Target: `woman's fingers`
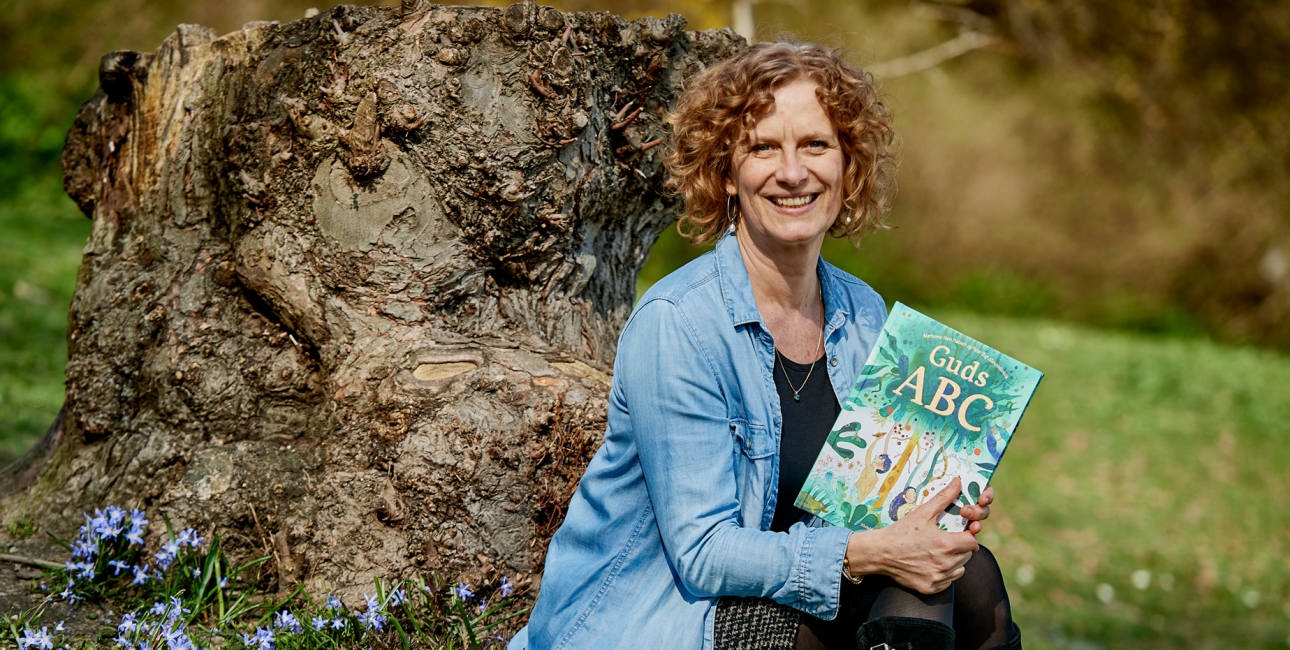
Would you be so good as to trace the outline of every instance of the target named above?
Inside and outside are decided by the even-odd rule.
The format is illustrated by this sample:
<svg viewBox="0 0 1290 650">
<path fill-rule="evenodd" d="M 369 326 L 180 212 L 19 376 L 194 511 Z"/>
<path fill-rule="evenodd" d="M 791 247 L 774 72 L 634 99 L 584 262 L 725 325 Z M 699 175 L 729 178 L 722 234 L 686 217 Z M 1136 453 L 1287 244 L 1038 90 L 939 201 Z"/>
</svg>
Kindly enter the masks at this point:
<svg viewBox="0 0 1290 650">
<path fill-rule="evenodd" d="M 978 500 L 979 506 L 987 507 L 994 501 L 994 491 L 992 486 L 987 486 L 985 490 L 981 494 Z"/>
<path fill-rule="evenodd" d="M 933 522 L 959 495 L 961 490 L 961 478 L 955 477 L 950 484 L 935 494 L 927 501 L 914 510 L 909 516 L 917 516 Z"/>
<path fill-rule="evenodd" d="M 973 521 L 981 521 L 987 519 L 990 513 L 990 506 L 965 506 L 961 511 L 961 515 L 966 519 Z"/>
</svg>

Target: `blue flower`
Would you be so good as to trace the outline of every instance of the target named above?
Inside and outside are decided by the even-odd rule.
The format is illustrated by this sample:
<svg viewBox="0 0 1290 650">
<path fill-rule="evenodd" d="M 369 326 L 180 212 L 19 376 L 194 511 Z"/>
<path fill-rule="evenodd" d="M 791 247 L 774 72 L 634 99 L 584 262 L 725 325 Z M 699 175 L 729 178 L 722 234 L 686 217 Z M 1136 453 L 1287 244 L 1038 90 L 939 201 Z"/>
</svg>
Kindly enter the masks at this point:
<svg viewBox="0 0 1290 650">
<path fill-rule="evenodd" d="M 122 570 L 129 570 L 130 566 L 127 562 L 120 560 L 113 560 L 108 562 L 109 566 L 114 568 L 113 577 L 119 575 Z"/>
<path fill-rule="evenodd" d="M 143 545 L 144 541 L 142 537 L 143 532 L 142 528 L 136 524 L 133 524 L 130 530 L 127 532 L 125 536 L 130 545 Z"/>
<path fill-rule="evenodd" d="M 175 555 L 166 551 L 163 546 L 163 550 L 157 553 L 153 558 L 157 561 L 157 565 L 163 570 L 168 570 L 175 558 Z"/>
<path fill-rule="evenodd" d="M 326 606 L 328 608 L 336 610 L 340 610 L 344 608 L 343 604 L 335 595 L 329 594 Z"/>
<path fill-rule="evenodd" d="M 134 575 L 132 582 L 133 585 L 142 585 L 146 583 L 149 578 L 147 573 L 148 567 L 145 565 L 139 565 L 132 567 Z"/>
<path fill-rule="evenodd" d="M 170 601 L 170 612 L 169 617 L 172 621 L 178 618 L 181 613 L 188 614 L 186 613 L 191 613 L 191 610 L 182 607 L 182 601 L 176 596 L 171 596 Z"/>
<path fill-rule="evenodd" d="M 41 650 L 52 650 L 53 647 L 52 640 L 45 626 L 39 632 L 35 632 L 28 627 L 24 631 L 24 635 L 18 638 L 19 646 L 20 650 L 25 650 L 33 648 L 38 648 Z"/>
<path fill-rule="evenodd" d="M 487 600 L 485 599 L 480 602 L 476 610 L 483 613 L 487 608 Z"/>
<path fill-rule="evenodd" d="M 357 618 L 364 627 L 381 631 L 386 620 L 382 615 L 374 611 L 359 614 Z"/>
<path fill-rule="evenodd" d="M 97 535 L 101 536 L 103 531 L 110 526 L 108 520 L 102 510 L 95 509 L 95 516 L 91 519 L 88 514 L 85 514 L 89 531 Z"/>
<path fill-rule="evenodd" d="M 163 631 L 164 636 L 168 650 L 192 650 L 193 646 L 191 641 L 186 634 L 186 629 L 182 624 L 175 628 L 166 627 Z"/>
<path fill-rule="evenodd" d="M 314 616 L 311 621 L 311 626 L 316 630 L 320 631 L 324 629 L 327 624 L 327 620 L 321 616 Z"/>
<path fill-rule="evenodd" d="M 227 588 L 228 581 L 228 577 L 222 577 L 218 580 L 217 584 L 220 589 L 224 589 Z"/>
<path fill-rule="evenodd" d="M 161 602 L 154 602 L 154 603 L 150 610 L 150 613 L 155 616 L 160 616 L 165 615 L 168 610 L 168 608 L 165 603 Z"/>
<path fill-rule="evenodd" d="M 400 606 L 408 602 L 407 596 L 405 590 L 401 589 L 396 589 L 390 593 L 389 604 L 396 607 Z"/>
<path fill-rule="evenodd" d="M 70 578 L 67 585 L 63 591 L 58 595 L 64 600 L 71 600 L 75 595 L 72 590 L 74 583 Z"/>
<path fill-rule="evenodd" d="M 283 610 L 274 615 L 274 627 L 281 630 L 285 630 L 289 633 L 293 634 L 298 633 L 303 631 L 302 627 L 299 622 L 291 612 L 287 610 Z"/>
<path fill-rule="evenodd" d="M 98 553 L 98 544 L 87 539 L 82 538 L 75 541 L 73 544 L 72 558 L 80 558 L 89 559 Z"/>
<path fill-rule="evenodd" d="M 182 531 L 181 531 L 177 541 L 181 544 L 186 544 L 191 548 L 197 548 L 202 543 L 203 539 L 197 535 L 196 531 L 192 528 L 188 528 Z"/>
<path fill-rule="evenodd" d="M 503 576 L 502 581 L 499 587 L 499 593 L 504 597 L 510 597 L 514 592 L 514 586 L 505 575 Z"/>
<path fill-rule="evenodd" d="M 194 567 L 191 573 L 193 578 L 197 580 L 201 579 L 202 575 L 201 569 L 197 567 Z"/>
<path fill-rule="evenodd" d="M 345 621 L 337 616 L 330 621 L 330 626 L 334 629 L 345 629 Z"/>
<path fill-rule="evenodd" d="M 137 628 L 136 621 L 136 614 L 132 613 L 127 613 L 122 618 L 118 628 L 119 634 L 123 636 L 128 633 L 133 631 Z"/>
<path fill-rule="evenodd" d="M 468 584 L 461 583 L 453 590 L 457 597 L 464 601 L 468 600 L 474 597 L 474 593 L 470 588 Z"/>
<path fill-rule="evenodd" d="M 274 635 L 272 631 L 264 627 L 258 627 L 256 633 L 254 640 L 260 650 L 274 650 L 275 646 Z"/>
<path fill-rule="evenodd" d="M 380 603 L 375 595 L 362 594 L 366 602 L 367 611 L 372 612 L 377 611 L 380 607 Z"/>
</svg>

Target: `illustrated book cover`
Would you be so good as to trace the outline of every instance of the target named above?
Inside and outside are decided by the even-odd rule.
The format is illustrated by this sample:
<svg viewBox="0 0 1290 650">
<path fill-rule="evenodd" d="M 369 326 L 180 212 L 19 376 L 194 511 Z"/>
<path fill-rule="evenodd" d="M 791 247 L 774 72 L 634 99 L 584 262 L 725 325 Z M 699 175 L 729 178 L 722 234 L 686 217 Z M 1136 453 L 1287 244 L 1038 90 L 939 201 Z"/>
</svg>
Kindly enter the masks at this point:
<svg viewBox="0 0 1290 650">
<path fill-rule="evenodd" d="M 894 306 L 794 504 L 835 525 L 858 531 L 889 526 L 948 485 L 956 475 L 962 479 L 962 495 L 937 519 L 940 528 L 959 533 L 968 522 L 959 515 L 960 506 L 974 504 L 990 480 L 1043 374 L 898 302 Z"/>
</svg>

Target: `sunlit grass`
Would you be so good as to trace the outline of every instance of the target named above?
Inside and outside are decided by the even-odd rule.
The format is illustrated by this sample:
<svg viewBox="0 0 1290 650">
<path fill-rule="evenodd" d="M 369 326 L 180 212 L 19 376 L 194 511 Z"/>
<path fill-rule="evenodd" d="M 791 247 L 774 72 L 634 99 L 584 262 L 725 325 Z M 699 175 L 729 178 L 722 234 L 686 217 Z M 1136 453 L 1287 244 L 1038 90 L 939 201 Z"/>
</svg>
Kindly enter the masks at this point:
<svg viewBox="0 0 1290 650">
<path fill-rule="evenodd" d="M 1285 648 L 1290 641 L 1290 517 L 1286 489 L 1290 484 L 1290 358 L 1266 351 L 1226 347 L 1200 340 L 1168 339 L 1093 330 L 1054 323 L 932 311 L 933 316 L 1047 373 L 994 480 L 999 500 L 982 540 L 999 555 L 1028 648 Z"/>
<path fill-rule="evenodd" d="M 8 463 L 32 444 L 52 422 L 63 402 L 63 375 L 66 364 L 66 319 L 82 249 L 92 224 L 56 186 L 45 191 L 28 191 L 16 200 L 0 203 L 0 466 Z"/>
</svg>

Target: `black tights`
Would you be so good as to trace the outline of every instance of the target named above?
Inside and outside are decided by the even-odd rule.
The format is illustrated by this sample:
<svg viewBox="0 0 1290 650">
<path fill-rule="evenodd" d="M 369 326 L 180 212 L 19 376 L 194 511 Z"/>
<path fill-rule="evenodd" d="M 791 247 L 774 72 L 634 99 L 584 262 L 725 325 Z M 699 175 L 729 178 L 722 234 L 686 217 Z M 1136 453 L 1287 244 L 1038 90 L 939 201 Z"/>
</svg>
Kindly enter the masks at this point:
<svg viewBox="0 0 1290 650">
<path fill-rule="evenodd" d="M 901 586 L 887 576 L 869 576 L 859 586 L 843 581 L 842 601 L 837 619 L 828 622 L 802 614 L 796 650 L 855 649 L 855 632 L 863 622 L 882 617 L 907 617 L 934 620 L 954 627 L 956 635 L 956 650 L 986 650 L 1002 644 L 1006 639 L 1011 620 L 1010 605 L 999 567 L 992 553 L 982 545 L 965 566 L 966 573 L 947 589 L 937 594 L 924 595 Z"/>
</svg>

